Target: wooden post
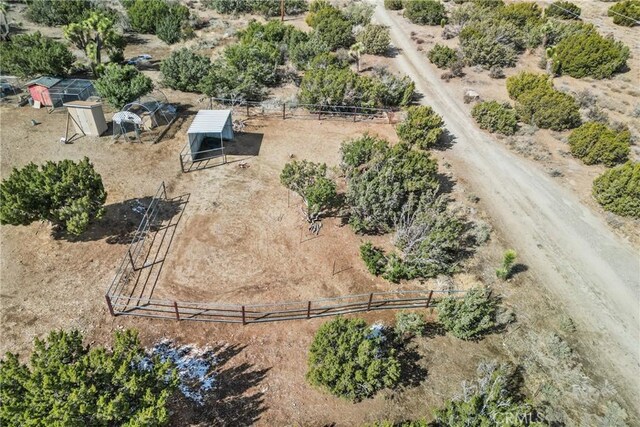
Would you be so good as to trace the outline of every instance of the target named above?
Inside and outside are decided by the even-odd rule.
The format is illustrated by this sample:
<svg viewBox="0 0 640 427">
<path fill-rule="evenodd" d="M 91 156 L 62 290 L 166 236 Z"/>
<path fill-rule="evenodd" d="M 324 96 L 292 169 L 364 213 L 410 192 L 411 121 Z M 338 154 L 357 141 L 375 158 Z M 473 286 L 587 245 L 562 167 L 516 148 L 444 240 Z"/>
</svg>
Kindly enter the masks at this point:
<svg viewBox="0 0 640 427">
<path fill-rule="evenodd" d="M 353 110 L 353 120 L 354 124 L 356 122 L 356 118 L 357 114 L 356 111 L 356 107 L 354 107 Z"/>
<path fill-rule="evenodd" d="M 249 118 L 249 105 L 247 102 L 246 107 L 247 118 Z"/>
<path fill-rule="evenodd" d="M 109 295 L 105 295 L 106 302 L 111 316 L 115 316 L 115 315 L 112 303 L 110 298 Z"/>
<path fill-rule="evenodd" d="M 319 111 L 318 114 L 318 120 L 321 120 L 321 111 Z"/>
<path fill-rule="evenodd" d="M 368 302 L 367 307 L 367 311 L 370 311 L 373 298 L 373 293 L 370 293 Z"/>
<path fill-rule="evenodd" d="M 426 304 L 425 308 L 428 308 L 433 295 L 433 291 L 432 289 L 429 293 L 429 294 Z"/>
<path fill-rule="evenodd" d="M 307 319 L 310 319 L 311 317 L 311 301 L 308 302 L 307 311 Z"/>
<path fill-rule="evenodd" d="M 281 22 L 284 22 L 285 10 L 285 0 L 281 0 L 280 2 L 281 16 Z"/>
<path fill-rule="evenodd" d="M 68 111 L 67 117 L 65 133 L 65 144 L 67 143 L 68 133 L 69 124 L 70 120 L 70 114 Z"/>
<path fill-rule="evenodd" d="M 242 311 L 242 324 L 245 325 L 246 325 L 246 319 L 245 310 L 245 306 L 243 305 L 241 309 Z"/>
<path fill-rule="evenodd" d="M 176 320 L 179 321 L 180 321 L 180 316 L 178 308 L 178 305 L 176 301 L 174 301 L 174 308 L 176 316 Z"/>
<path fill-rule="evenodd" d="M 283 103 L 282 108 L 282 119 L 285 120 L 286 116 L 286 104 Z"/>
</svg>

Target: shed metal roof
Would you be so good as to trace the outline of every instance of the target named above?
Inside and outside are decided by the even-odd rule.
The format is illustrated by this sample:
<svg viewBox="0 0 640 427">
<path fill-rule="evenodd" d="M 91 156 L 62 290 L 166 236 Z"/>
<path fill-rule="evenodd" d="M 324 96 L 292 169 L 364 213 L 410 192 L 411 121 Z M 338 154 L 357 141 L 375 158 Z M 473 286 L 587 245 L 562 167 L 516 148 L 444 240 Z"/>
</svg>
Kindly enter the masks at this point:
<svg viewBox="0 0 640 427">
<path fill-rule="evenodd" d="M 231 114 L 231 110 L 200 110 L 197 114 L 187 132 L 188 134 L 201 133 L 221 133 L 223 130 Z"/>
<path fill-rule="evenodd" d="M 44 76 L 37 79 L 31 81 L 26 84 L 28 86 L 38 85 L 43 86 L 47 88 L 50 88 L 54 86 L 59 83 L 62 79 L 51 77 Z"/>
</svg>

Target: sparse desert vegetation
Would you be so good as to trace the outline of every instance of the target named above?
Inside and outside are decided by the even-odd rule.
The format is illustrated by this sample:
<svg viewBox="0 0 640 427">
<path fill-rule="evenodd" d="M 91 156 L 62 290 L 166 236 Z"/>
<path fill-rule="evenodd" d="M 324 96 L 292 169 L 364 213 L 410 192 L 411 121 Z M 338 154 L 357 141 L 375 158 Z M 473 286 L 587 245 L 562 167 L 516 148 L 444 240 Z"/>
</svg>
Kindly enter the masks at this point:
<svg viewBox="0 0 640 427">
<path fill-rule="evenodd" d="M 0 213 L 1 272 L 0 425 L 332 425 L 381 426 L 520 425 L 636 425 L 640 418 L 632 390 L 637 371 L 633 352 L 637 298 L 634 286 L 640 215 L 638 96 L 637 1 L 589 2 L 389 0 L 376 4 L 361 0 L 71 0 L 55 2 L 33 0 L 1 4 Z M 222 143 L 212 131 L 202 143 L 213 148 L 194 154 L 189 129 L 200 110 L 231 110 L 224 128 L 234 136 Z M 61 78 L 89 82 L 94 90 L 83 99 L 60 98 L 51 106 L 46 98 Z M 88 134 L 74 108 L 86 108 L 106 120 L 100 136 Z M 120 279 L 122 294 L 114 299 L 107 289 Z M 141 143 L 140 135 L 158 131 L 154 144 Z M 213 314 L 234 323 L 197 322 Z M 166 320 L 135 316 L 157 310 Z M 293 320 L 273 322 L 276 311 Z M 159 132 L 162 113 L 168 123 Z M 136 109 L 118 111 L 131 102 Z"/>
</svg>

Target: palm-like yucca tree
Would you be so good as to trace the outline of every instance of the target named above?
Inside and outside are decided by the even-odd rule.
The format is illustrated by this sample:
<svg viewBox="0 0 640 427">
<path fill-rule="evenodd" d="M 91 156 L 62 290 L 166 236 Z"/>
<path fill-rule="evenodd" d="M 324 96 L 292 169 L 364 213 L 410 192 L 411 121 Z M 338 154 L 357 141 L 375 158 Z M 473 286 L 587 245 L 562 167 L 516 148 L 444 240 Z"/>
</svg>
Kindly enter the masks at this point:
<svg viewBox="0 0 640 427">
<path fill-rule="evenodd" d="M 360 72 L 360 61 L 362 53 L 364 53 L 365 48 L 363 43 L 359 42 L 357 42 L 350 47 L 349 54 L 356 60 L 357 68 L 357 72 Z"/>
</svg>

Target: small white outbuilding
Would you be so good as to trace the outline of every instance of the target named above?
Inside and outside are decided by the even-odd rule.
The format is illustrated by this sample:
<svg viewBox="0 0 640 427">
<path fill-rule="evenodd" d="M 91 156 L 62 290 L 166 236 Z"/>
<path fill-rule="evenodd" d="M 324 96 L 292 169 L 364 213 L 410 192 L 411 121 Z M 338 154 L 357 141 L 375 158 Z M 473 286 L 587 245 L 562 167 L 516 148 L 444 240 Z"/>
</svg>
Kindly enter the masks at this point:
<svg viewBox="0 0 640 427">
<path fill-rule="evenodd" d="M 205 157 L 211 157 L 216 151 L 220 155 L 224 155 L 224 141 L 228 141 L 233 140 L 234 136 L 232 117 L 232 110 L 200 110 L 197 114 L 187 132 L 187 137 L 191 155 L 194 160 L 198 157 L 198 154 L 209 154 Z"/>
</svg>

